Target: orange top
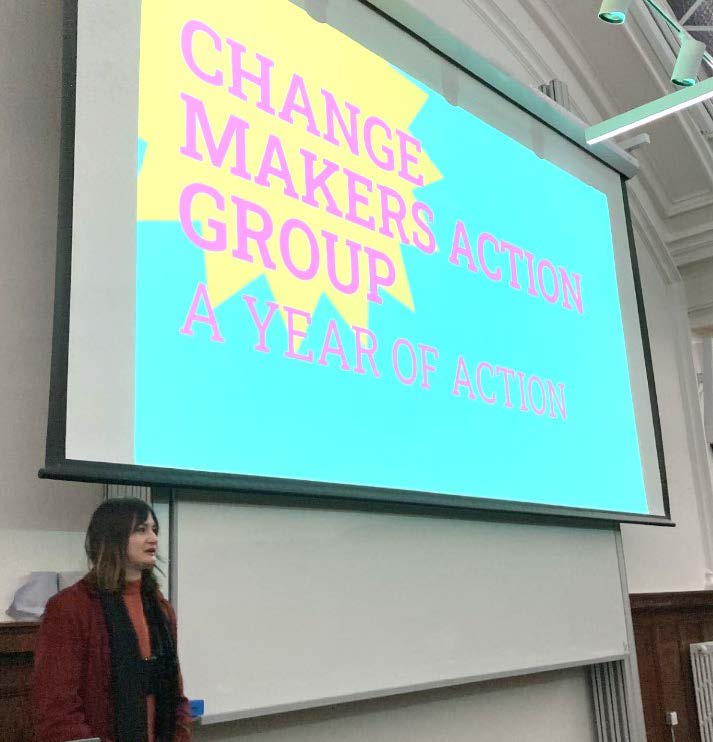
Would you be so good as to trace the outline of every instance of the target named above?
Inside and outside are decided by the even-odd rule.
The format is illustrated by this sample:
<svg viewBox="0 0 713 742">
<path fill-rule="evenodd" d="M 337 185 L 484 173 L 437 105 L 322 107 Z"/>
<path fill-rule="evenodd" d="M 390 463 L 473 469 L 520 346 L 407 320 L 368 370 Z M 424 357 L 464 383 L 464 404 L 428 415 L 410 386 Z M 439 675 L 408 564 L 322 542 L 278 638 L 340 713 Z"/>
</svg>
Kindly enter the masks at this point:
<svg viewBox="0 0 713 742">
<path fill-rule="evenodd" d="M 142 658 L 146 659 L 152 656 L 149 630 L 142 604 L 140 591 L 141 581 L 137 580 L 126 583 L 123 595 L 123 599 L 127 609 L 138 640 L 139 648 Z M 149 695 L 146 700 L 147 704 L 147 736 L 148 742 L 155 742 L 155 708 L 156 700 L 154 695 Z"/>
</svg>

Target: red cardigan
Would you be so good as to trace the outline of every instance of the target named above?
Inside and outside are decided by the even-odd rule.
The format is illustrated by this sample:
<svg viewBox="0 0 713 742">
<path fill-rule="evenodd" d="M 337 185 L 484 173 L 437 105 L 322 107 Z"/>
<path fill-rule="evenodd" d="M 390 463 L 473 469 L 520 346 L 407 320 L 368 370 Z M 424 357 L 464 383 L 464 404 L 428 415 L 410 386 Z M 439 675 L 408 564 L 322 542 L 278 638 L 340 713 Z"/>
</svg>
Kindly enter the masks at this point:
<svg viewBox="0 0 713 742">
<path fill-rule="evenodd" d="M 56 595 L 48 602 L 39 630 L 35 653 L 34 690 L 35 725 L 38 739 L 44 742 L 62 742 L 98 736 L 103 742 L 112 742 L 110 736 L 113 720 L 110 686 L 109 638 L 101 603 L 97 593 L 84 579 Z M 182 699 L 177 711 L 177 724 L 173 742 L 189 742 L 191 738 L 188 700 L 183 695 L 183 686 L 179 671 L 179 687 Z M 176 619 L 170 604 L 161 596 L 162 608 L 168 617 L 175 642 L 176 638 Z"/>
</svg>

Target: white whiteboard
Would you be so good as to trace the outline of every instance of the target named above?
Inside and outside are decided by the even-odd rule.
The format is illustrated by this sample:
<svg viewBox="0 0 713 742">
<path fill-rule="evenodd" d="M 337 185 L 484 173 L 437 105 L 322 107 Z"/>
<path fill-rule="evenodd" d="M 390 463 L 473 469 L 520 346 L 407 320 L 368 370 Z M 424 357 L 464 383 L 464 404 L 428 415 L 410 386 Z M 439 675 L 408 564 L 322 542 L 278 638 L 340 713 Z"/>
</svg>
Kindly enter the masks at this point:
<svg viewBox="0 0 713 742">
<path fill-rule="evenodd" d="M 441 519 L 413 516 L 253 506 L 180 497 L 177 506 L 177 598 L 180 654 L 188 697 L 205 699 L 205 723 L 544 669 L 619 658 L 627 654 L 625 614 L 614 530 Z"/>
</svg>

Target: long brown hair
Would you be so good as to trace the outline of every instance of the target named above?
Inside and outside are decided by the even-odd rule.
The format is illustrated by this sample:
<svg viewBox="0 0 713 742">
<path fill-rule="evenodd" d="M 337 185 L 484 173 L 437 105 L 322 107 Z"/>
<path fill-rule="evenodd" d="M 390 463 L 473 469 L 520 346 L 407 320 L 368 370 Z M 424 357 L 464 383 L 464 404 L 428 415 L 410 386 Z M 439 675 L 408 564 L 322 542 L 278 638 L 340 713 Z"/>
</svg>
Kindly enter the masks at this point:
<svg viewBox="0 0 713 742">
<path fill-rule="evenodd" d="M 89 581 L 100 590 L 112 593 L 123 591 L 125 583 L 125 572 L 128 540 L 136 525 L 144 523 L 151 514 L 158 530 L 158 519 L 150 505 L 138 498 L 118 498 L 105 501 L 93 513 L 85 538 L 85 550 L 90 563 Z M 159 592 L 153 567 L 142 571 L 142 592 L 155 595 Z"/>
</svg>

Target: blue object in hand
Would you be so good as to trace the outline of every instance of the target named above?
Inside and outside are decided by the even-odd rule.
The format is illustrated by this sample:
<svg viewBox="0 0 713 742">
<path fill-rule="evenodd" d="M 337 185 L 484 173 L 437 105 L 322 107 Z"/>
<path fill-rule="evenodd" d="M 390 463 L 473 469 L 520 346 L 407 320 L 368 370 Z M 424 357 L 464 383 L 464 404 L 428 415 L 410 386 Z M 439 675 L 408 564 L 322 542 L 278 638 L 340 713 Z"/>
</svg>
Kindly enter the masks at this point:
<svg viewBox="0 0 713 742">
<path fill-rule="evenodd" d="M 202 716 L 204 713 L 204 708 L 205 704 L 203 699 L 195 699 L 193 700 L 189 700 L 189 704 L 190 712 L 192 718 L 196 718 Z"/>
</svg>

